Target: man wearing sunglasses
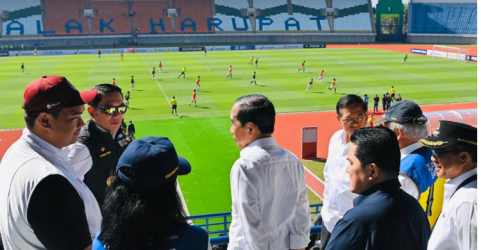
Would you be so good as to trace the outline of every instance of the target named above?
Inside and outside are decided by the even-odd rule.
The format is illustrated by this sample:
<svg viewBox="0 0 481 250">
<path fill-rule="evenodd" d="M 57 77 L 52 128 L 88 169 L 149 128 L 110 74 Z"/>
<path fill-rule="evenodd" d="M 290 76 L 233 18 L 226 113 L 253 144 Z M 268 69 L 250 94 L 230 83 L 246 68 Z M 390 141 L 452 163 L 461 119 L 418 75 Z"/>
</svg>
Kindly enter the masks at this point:
<svg viewBox="0 0 481 250">
<path fill-rule="evenodd" d="M 442 211 L 434 226 L 432 234 L 428 244 L 428 250 L 456 250 L 460 249 L 467 250 L 473 250 L 477 249 L 477 128 L 468 125 L 444 120 L 439 122 L 437 130 L 428 138 L 419 140 L 419 142 L 426 146 L 434 149 L 434 154 L 432 160 L 436 168 L 436 173 L 439 178 L 446 178 L 447 180 L 444 186 L 444 198 Z"/>
<path fill-rule="evenodd" d="M 83 179 L 94 195 L 100 206 L 102 206 L 107 186 L 115 172 L 116 166 L 121 155 L 126 148 L 128 143 L 127 138 L 121 128 L 123 117 L 127 110 L 127 106 L 123 102 L 123 97 L 121 89 L 117 86 L 109 84 L 101 84 L 94 87 L 99 91 L 94 100 L 88 103 L 89 105 L 87 109 L 90 115 L 90 119 L 81 131 L 78 142 L 70 146 L 71 151 L 69 157 L 70 162 L 75 172 Z"/>
</svg>

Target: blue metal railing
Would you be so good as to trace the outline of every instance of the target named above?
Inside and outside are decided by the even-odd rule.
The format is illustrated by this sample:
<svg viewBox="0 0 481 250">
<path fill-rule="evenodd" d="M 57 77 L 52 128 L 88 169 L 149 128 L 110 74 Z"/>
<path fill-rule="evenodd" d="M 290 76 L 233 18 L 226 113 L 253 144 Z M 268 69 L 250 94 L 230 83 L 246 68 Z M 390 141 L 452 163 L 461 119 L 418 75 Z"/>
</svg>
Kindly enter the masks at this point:
<svg viewBox="0 0 481 250">
<path fill-rule="evenodd" d="M 231 212 L 227 212 L 223 213 L 219 213 L 201 215 L 189 216 L 187 219 L 193 221 L 194 224 L 203 228 L 210 234 L 225 234 L 229 232 L 229 225 L 231 222 Z M 314 204 L 310 205 L 311 215 L 317 215 L 320 211 L 322 204 Z"/>
<path fill-rule="evenodd" d="M 228 244 L 229 240 L 229 236 L 217 236 L 219 237 L 214 237 L 210 239 L 211 246 L 212 245 L 221 245 Z M 322 226 L 312 226 L 311 229 L 310 234 L 320 234 Z"/>
<path fill-rule="evenodd" d="M 219 235 L 217 234 L 227 234 L 229 231 L 229 226 L 231 222 L 231 212 L 226 212 L 224 213 L 220 213 L 200 215 L 190 216 L 187 218 L 190 220 L 197 226 L 204 228 L 209 234 Z M 229 236 L 217 236 L 211 238 L 210 241 L 212 245 L 218 245 L 227 244 L 229 240 Z M 311 212 L 311 217 L 317 215 L 320 211 L 322 204 L 314 204 L 310 206 Z M 320 233 L 321 226 L 313 226 L 311 229 L 311 234 Z"/>
</svg>

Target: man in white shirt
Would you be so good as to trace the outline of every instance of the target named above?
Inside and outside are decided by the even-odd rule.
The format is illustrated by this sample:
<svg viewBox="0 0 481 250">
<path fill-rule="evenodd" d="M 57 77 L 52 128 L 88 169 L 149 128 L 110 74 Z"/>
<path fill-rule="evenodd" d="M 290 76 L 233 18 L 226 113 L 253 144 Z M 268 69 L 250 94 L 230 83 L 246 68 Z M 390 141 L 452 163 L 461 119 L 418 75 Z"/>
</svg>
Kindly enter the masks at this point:
<svg viewBox="0 0 481 250">
<path fill-rule="evenodd" d="M 428 250 L 477 250 L 477 128 L 468 125 L 444 120 L 439 122 L 437 130 L 429 138 L 418 140 L 424 145 L 434 149 L 434 154 L 432 158 L 436 168 L 438 178 L 446 178 L 447 180 L 444 186 L 444 198 L 442 211 L 435 224 L 428 245 Z"/>
<path fill-rule="evenodd" d="M 29 84 L 25 90 L 23 106 L 25 111 L 24 116 L 26 124 L 22 137 L 11 146 L 4 156 L 0 165 L 0 230 L 2 234 L 4 246 L 6 250 L 29 249 L 91 249 L 92 239 L 100 228 L 102 218 L 99 207 L 92 193 L 73 170 L 68 161 L 68 151 L 64 147 L 76 142 L 84 122 L 81 117 L 84 110 L 84 104 L 92 100 L 97 93 L 97 89 L 79 93 L 65 77 L 57 76 L 44 76 Z"/>
<path fill-rule="evenodd" d="M 232 125 L 230 130 L 236 143 L 241 150 L 240 157 L 233 166 L 231 171 L 232 219 L 229 238 L 228 250 L 276 250 L 303 249 L 309 244 L 310 220 L 310 214 L 303 165 L 294 154 L 278 146 L 275 139 L 271 136 L 274 131 L 275 117 L 275 109 L 272 103 L 264 96 L 255 94 L 241 97 L 236 100 L 230 115 Z"/>
<path fill-rule="evenodd" d="M 341 219 L 346 212 L 353 207 L 353 199 L 358 196 L 350 191 L 349 178 L 346 169 L 349 164 L 346 158 L 348 154 L 350 146 L 350 137 L 355 130 L 366 127 L 367 118 L 367 107 L 361 98 L 356 95 L 346 95 L 341 98 L 336 105 L 337 117 L 342 129 L 334 133 L 329 142 L 329 148 L 327 161 L 324 169 L 325 183 L 323 206 L 321 213 L 322 218 L 321 241 L 320 249 L 325 249 L 329 240 L 332 231 L 337 222 Z"/>
<path fill-rule="evenodd" d="M 401 184 L 401 188 L 407 193 L 419 200 L 421 193 L 425 192 L 428 188 L 434 184 L 437 179 L 434 165 L 430 158 L 433 154 L 432 150 L 422 145 L 418 140 L 428 137 L 427 119 L 423 114 L 421 108 L 414 101 L 401 101 L 396 103 L 391 107 L 383 118 L 375 122 L 375 124 L 383 124 L 392 130 L 396 133 L 401 153 L 401 164 L 399 178 Z"/>
</svg>

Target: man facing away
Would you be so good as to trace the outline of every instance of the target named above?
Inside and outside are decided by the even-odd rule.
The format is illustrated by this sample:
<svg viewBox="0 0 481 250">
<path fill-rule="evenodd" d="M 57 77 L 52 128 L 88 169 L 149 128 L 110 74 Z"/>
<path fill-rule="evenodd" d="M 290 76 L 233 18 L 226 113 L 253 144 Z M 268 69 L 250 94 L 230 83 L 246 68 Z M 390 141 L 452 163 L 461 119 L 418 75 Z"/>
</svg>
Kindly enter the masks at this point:
<svg viewBox="0 0 481 250">
<path fill-rule="evenodd" d="M 100 228 L 102 218 L 98 204 L 93 194 L 73 170 L 68 159 L 68 150 L 64 147 L 76 142 L 84 123 L 81 117 L 84 110 L 84 104 L 95 98 L 97 90 L 92 90 L 79 93 L 65 77 L 57 76 L 44 76 L 33 82 L 25 89 L 23 107 L 25 111 L 24 118 L 26 125 L 21 138 L 10 147 L 4 156 L 0 165 L 0 229 L 3 239 L 3 244 L 6 250 L 29 249 L 90 249 L 92 240 L 96 233 Z"/>
<path fill-rule="evenodd" d="M 414 101 L 402 101 L 394 104 L 388 111 L 384 117 L 375 123 L 376 125 L 384 123 L 384 125 L 394 131 L 396 134 L 401 152 L 401 160 L 399 180 L 401 184 L 401 188 L 416 199 L 420 198 L 421 193 L 425 192 L 430 186 L 434 184 L 437 179 L 434 165 L 430 159 L 433 154 L 432 150 L 422 145 L 418 140 L 426 138 L 428 135 L 427 119 L 423 114 L 421 108 Z"/>
<path fill-rule="evenodd" d="M 477 250 L 477 133 L 477 128 L 465 124 L 444 120 L 439 122 L 437 130 L 429 137 L 419 141 L 424 145 L 434 149 L 434 154 L 431 159 L 433 160 L 438 177 L 448 179 L 444 185 L 444 198 L 442 211 L 435 224 L 433 230 L 428 246 L 428 250 Z"/>
<path fill-rule="evenodd" d="M 228 250 L 276 250 L 303 249 L 309 244 L 310 218 L 303 164 L 292 153 L 278 146 L 276 140 L 271 136 L 274 131 L 275 117 L 275 109 L 273 105 L 265 96 L 254 94 L 241 97 L 235 102 L 230 115 L 232 125 L 230 130 L 236 143 L 241 150 L 240 157 L 234 164 L 231 170 L 232 219 Z"/>
<path fill-rule="evenodd" d="M 112 179 L 115 174 L 116 166 L 121 155 L 128 145 L 128 140 L 121 127 L 124 115 L 127 111 L 127 107 L 123 101 L 123 96 L 120 88 L 110 84 L 101 84 L 94 87 L 99 92 L 94 100 L 90 101 L 87 109 L 90 116 L 90 118 L 85 127 L 81 130 L 78 141 L 69 147 L 71 150 L 69 157 L 70 162 L 74 170 L 86 184 L 95 196 L 100 206 L 102 206 L 108 181 Z"/>
<path fill-rule="evenodd" d="M 322 218 L 321 239 L 321 249 L 325 249 L 333 229 L 336 224 L 353 205 L 353 200 L 357 195 L 352 193 L 349 189 L 349 179 L 346 170 L 348 163 L 346 159 L 350 145 L 350 138 L 353 132 L 366 126 L 367 116 L 367 107 L 361 98 L 356 95 L 346 95 L 339 100 L 336 106 L 337 115 L 337 119 L 342 127 L 342 129 L 334 133 L 330 140 L 329 145 L 327 161 L 324 170 L 325 181 L 324 200 L 324 204 L 321 213 Z"/>
<path fill-rule="evenodd" d="M 417 200 L 402 190 L 398 178 L 400 166 L 400 151 L 395 133 L 386 127 L 375 127 L 373 128 L 363 128 L 355 131 L 351 136 L 351 143 L 347 157 L 349 164 L 346 170 L 349 176 L 350 191 L 359 195 L 354 201 L 354 207 L 347 212 L 334 228 L 327 249 L 332 250 L 425 250 L 431 233 L 429 222 L 422 208 Z"/>
</svg>

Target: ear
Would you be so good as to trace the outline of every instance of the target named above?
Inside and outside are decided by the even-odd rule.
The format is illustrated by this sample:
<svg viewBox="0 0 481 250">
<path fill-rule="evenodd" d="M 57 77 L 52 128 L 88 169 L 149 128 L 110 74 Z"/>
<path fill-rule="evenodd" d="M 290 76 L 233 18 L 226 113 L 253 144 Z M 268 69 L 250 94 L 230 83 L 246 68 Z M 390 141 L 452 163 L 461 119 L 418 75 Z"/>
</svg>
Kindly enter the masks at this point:
<svg viewBox="0 0 481 250">
<path fill-rule="evenodd" d="M 398 132 L 397 139 L 399 142 L 403 136 L 403 131 L 399 129 L 397 129 Z"/>
<path fill-rule="evenodd" d="M 247 130 L 249 135 L 250 136 L 254 135 L 256 132 L 257 128 L 254 123 L 250 122 L 249 121 L 246 125 Z"/>
<path fill-rule="evenodd" d="M 378 166 L 374 163 L 372 163 L 366 168 L 369 168 L 369 181 L 372 181 L 378 178 L 379 176 L 379 170 Z"/>
<path fill-rule="evenodd" d="M 49 122 L 50 117 L 49 116 L 47 113 L 40 113 L 36 121 L 37 124 L 44 129 L 49 129 L 51 128 L 51 124 Z"/>
<path fill-rule="evenodd" d="M 94 115 L 95 110 L 92 106 L 88 106 L 87 108 L 89 115 L 93 117 Z"/>
<path fill-rule="evenodd" d="M 468 160 L 471 156 L 466 152 L 461 152 L 460 155 L 460 165 L 464 165 L 467 164 Z"/>
<path fill-rule="evenodd" d="M 341 123 L 340 120 L 341 119 L 338 114 L 337 116 L 336 114 L 336 117 L 339 123 Z"/>
</svg>

